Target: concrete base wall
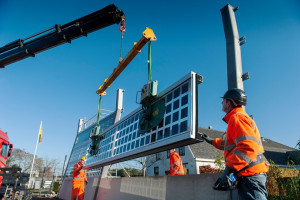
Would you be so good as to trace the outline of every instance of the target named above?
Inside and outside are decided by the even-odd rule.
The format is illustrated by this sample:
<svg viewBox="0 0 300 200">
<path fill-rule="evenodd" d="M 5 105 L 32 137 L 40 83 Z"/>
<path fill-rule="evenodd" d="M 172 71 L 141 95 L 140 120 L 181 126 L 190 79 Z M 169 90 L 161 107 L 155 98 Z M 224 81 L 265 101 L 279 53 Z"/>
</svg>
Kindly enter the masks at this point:
<svg viewBox="0 0 300 200">
<path fill-rule="evenodd" d="M 199 199 L 214 200 L 231 200 L 231 192 L 227 191 L 217 191 L 212 189 L 212 186 L 218 178 L 220 174 L 201 174 L 197 175 L 173 176 L 149 177 L 137 177 L 115 178 L 105 178 L 99 179 L 99 177 L 88 177 L 88 184 L 85 188 L 85 199 L 88 200 L 96 199 L 107 200 L 152 200 L 154 199 L 159 200 L 174 200 L 178 199 L 191 200 Z M 59 197 L 66 200 L 71 200 L 72 184 L 72 179 L 68 179 L 63 182 L 59 193 Z"/>
</svg>

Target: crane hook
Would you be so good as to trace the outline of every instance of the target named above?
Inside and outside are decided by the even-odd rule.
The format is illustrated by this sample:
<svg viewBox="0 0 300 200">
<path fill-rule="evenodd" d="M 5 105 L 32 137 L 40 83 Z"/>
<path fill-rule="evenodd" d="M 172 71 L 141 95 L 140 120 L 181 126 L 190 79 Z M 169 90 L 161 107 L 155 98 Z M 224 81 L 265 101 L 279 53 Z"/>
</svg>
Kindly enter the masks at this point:
<svg viewBox="0 0 300 200">
<path fill-rule="evenodd" d="M 125 32 L 126 28 L 125 27 L 125 19 L 122 19 L 119 29 L 122 33 Z"/>
</svg>

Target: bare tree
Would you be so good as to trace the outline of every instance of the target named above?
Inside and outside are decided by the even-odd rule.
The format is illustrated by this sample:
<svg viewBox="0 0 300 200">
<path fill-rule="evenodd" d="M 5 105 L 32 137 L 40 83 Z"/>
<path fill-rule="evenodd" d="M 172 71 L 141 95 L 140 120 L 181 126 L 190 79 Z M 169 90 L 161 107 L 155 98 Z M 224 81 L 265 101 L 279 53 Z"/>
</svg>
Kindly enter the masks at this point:
<svg viewBox="0 0 300 200">
<path fill-rule="evenodd" d="M 7 167 L 12 167 L 10 166 L 16 165 L 21 168 L 23 172 L 28 173 L 30 172 L 32 162 L 33 158 L 33 154 L 29 153 L 24 150 L 16 148 L 13 152 L 11 157 L 8 158 L 7 163 Z M 42 169 L 43 163 L 43 159 L 36 156 L 35 160 L 34 169 L 35 170 L 39 171 Z"/>
<path fill-rule="evenodd" d="M 166 156 L 165 156 L 164 152 L 158 152 L 160 153 L 150 155 L 148 156 L 138 158 L 133 161 L 137 162 L 141 167 L 141 169 L 143 173 L 143 176 L 146 176 L 146 172 L 147 168 L 151 167 L 154 164 L 159 160 L 165 159 Z"/>
<path fill-rule="evenodd" d="M 56 159 L 51 158 L 53 159 L 51 159 L 47 157 L 45 158 L 44 159 L 45 175 L 45 176 L 49 177 L 53 176 L 57 168 L 57 166 L 61 163 Z"/>
</svg>

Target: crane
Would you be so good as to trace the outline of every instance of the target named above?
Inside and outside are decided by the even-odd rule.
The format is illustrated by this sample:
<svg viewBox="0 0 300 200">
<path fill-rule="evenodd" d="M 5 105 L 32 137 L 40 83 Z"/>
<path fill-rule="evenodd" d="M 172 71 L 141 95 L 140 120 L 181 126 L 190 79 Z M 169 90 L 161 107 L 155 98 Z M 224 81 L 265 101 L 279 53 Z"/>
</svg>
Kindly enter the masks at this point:
<svg viewBox="0 0 300 200">
<path fill-rule="evenodd" d="M 125 18 L 123 11 L 118 9 L 114 4 L 111 4 L 102 9 L 90 14 L 68 23 L 63 25 L 56 24 L 52 27 L 33 35 L 23 39 L 18 39 L 0 48 L 0 68 L 3 68 L 8 65 L 26 58 L 30 57 L 34 57 L 38 53 L 57 46 L 66 43 L 71 43 L 71 41 L 82 36 L 87 36 L 87 34 L 109 26 L 115 24 L 124 24 Z"/>
</svg>

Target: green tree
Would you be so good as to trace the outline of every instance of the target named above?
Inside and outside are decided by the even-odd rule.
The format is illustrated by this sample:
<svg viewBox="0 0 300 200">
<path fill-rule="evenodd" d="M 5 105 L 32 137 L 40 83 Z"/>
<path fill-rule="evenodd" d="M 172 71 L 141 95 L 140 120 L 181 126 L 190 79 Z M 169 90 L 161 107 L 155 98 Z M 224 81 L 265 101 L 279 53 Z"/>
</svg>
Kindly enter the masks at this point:
<svg viewBox="0 0 300 200">
<path fill-rule="evenodd" d="M 57 181 L 53 183 L 53 191 L 57 194 L 59 190 L 59 185 L 60 187 L 59 181 L 58 183 Z"/>
<path fill-rule="evenodd" d="M 297 147 L 299 151 L 300 149 L 300 141 L 299 139 L 297 144 L 296 145 L 296 149 Z"/>
<path fill-rule="evenodd" d="M 214 163 L 216 166 L 216 170 L 217 168 L 218 172 L 223 172 L 225 168 L 224 156 L 222 151 L 218 151 L 216 158 L 216 161 L 215 159 Z"/>
<path fill-rule="evenodd" d="M 9 167 L 13 168 L 18 168 L 20 167 L 16 164 L 14 164 Z"/>
</svg>

